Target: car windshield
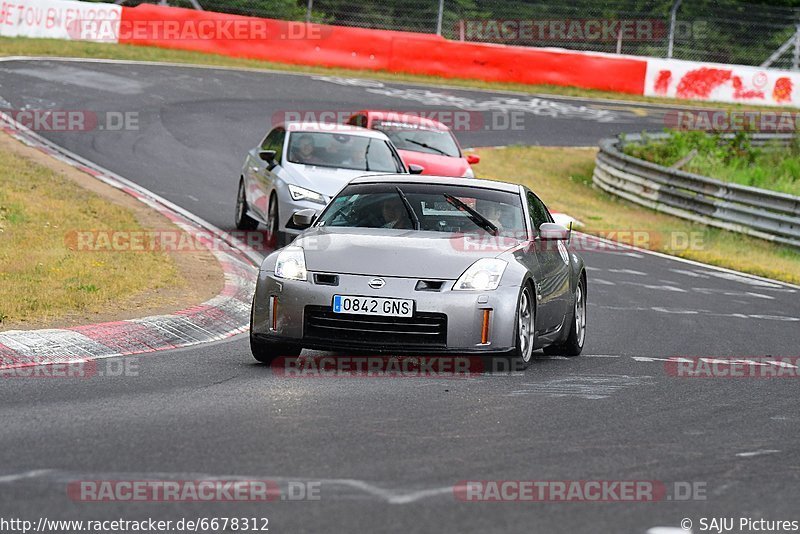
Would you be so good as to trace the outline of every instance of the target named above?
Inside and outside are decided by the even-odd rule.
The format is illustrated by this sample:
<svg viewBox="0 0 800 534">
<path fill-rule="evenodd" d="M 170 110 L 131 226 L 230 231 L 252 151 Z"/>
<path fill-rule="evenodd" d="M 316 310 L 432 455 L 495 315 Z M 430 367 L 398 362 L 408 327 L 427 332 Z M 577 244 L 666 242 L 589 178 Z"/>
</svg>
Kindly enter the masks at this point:
<svg viewBox="0 0 800 534">
<path fill-rule="evenodd" d="M 330 132 L 294 132 L 290 134 L 288 151 L 289 155 L 288 160 L 293 163 L 368 171 L 387 172 L 403 172 L 402 164 L 395 155 L 390 146 L 385 140 L 369 137 Z"/>
<path fill-rule="evenodd" d="M 348 227 L 413 229 L 418 225 L 420 230 L 451 233 L 468 233 L 495 234 L 503 236 L 524 236 L 526 231 L 520 197 L 515 193 L 482 188 L 436 184 L 374 183 L 370 184 L 352 184 L 344 188 L 331 202 L 328 208 L 321 214 L 318 225 L 332 227 Z M 476 216 L 473 211 L 481 215 Z"/>
<path fill-rule="evenodd" d="M 386 134 L 398 149 L 442 155 L 452 157 L 462 157 L 459 148 L 449 130 L 435 129 L 420 125 L 402 122 L 374 120 L 372 128 Z"/>
</svg>

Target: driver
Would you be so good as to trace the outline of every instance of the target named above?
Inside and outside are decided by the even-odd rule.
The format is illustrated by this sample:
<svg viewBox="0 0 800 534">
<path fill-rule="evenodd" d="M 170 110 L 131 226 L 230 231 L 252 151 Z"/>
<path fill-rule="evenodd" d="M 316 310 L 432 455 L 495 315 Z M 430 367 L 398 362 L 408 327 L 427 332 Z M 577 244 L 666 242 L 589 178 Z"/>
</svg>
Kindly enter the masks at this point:
<svg viewBox="0 0 800 534">
<path fill-rule="evenodd" d="M 388 198 L 383 201 L 382 208 L 382 215 L 385 222 L 382 226 L 382 228 L 410 229 L 408 214 L 405 207 L 399 198 Z"/>
<path fill-rule="evenodd" d="M 498 231 L 502 231 L 503 225 L 501 222 L 502 212 L 500 204 L 496 202 L 484 200 L 478 200 L 476 203 L 476 211 L 479 213 L 497 227 Z"/>
</svg>

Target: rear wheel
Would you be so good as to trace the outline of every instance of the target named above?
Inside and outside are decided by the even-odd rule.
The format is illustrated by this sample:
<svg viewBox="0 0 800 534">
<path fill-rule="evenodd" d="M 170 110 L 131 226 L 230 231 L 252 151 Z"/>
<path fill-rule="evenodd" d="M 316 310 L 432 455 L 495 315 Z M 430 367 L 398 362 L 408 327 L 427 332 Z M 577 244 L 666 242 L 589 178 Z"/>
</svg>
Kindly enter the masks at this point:
<svg viewBox="0 0 800 534">
<path fill-rule="evenodd" d="M 582 351 L 585 340 L 587 320 L 586 293 L 586 283 L 584 277 L 581 277 L 575 292 L 575 299 L 573 307 L 573 319 L 571 322 L 569 332 L 565 340 L 561 343 L 554 345 L 545 348 L 545 353 L 570 356 L 578 356 Z"/>
<path fill-rule="evenodd" d="M 258 222 L 250 217 L 247 213 L 248 209 L 246 198 L 245 188 L 243 179 L 240 179 L 237 197 L 235 220 L 236 228 L 240 230 L 253 230 L 257 228 Z"/>
</svg>

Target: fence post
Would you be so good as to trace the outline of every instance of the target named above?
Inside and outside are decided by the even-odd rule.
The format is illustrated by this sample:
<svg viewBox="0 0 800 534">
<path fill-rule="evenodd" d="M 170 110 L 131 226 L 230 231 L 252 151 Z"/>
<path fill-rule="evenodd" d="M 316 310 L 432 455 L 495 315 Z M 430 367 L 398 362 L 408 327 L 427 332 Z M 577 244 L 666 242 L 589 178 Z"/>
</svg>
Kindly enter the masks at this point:
<svg viewBox="0 0 800 534">
<path fill-rule="evenodd" d="M 312 18 L 313 2 L 313 0 L 308 0 L 307 6 L 306 21 L 308 23 L 310 23 Z"/>
<path fill-rule="evenodd" d="M 444 0 L 439 0 L 438 15 L 437 21 L 436 34 L 440 36 L 442 35 L 443 14 L 444 6 Z"/>
<path fill-rule="evenodd" d="M 669 32 L 668 43 L 667 58 L 671 59 L 673 55 L 674 40 L 675 30 L 677 11 L 681 4 L 681 0 L 675 0 L 672 7 L 670 11 L 670 27 Z"/>
<path fill-rule="evenodd" d="M 794 43 L 793 66 L 793 70 L 797 70 L 800 66 L 800 23 L 796 27 L 796 31 L 794 37 Z"/>
</svg>

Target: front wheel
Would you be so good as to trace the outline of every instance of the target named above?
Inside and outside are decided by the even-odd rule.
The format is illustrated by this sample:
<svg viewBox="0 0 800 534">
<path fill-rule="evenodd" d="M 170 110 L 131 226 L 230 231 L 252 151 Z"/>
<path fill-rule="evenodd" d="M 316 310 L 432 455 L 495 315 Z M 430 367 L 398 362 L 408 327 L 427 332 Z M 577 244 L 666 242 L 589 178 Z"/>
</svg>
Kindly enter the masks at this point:
<svg viewBox="0 0 800 534">
<path fill-rule="evenodd" d="M 302 348 L 278 343 L 272 343 L 257 339 L 250 335 L 250 343 L 251 351 L 254 358 L 261 363 L 269 364 L 279 357 L 296 357 L 300 355 Z"/>
<path fill-rule="evenodd" d="M 253 230 L 257 228 L 259 222 L 247 215 L 248 208 L 244 183 L 244 180 L 240 180 L 236 204 L 235 225 L 238 230 Z"/>
<path fill-rule="evenodd" d="M 575 299 L 573 309 L 573 319 L 570 326 L 570 330 L 566 338 L 562 343 L 544 348 L 546 354 L 554 354 L 570 356 L 578 356 L 582 351 L 585 340 L 587 320 L 586 293 L 586 284 L 585 279 L 581 276 L 575 291 Z"/>
<path fill-rule="evenodd" d="M 531 362 L 535 338 L 535 309 L 531 290 L 529 285 L 526 283 L 519 296 L 516 317 L 516 325 L 515 330 L 516 336 L 516 344 L 511 356 L 511 362 L 518 370 L 526 369 Z"/>
<path fill-rule="evenodd" d="M 267 221 L 268 238 L 268 243 L 273 249 L 282 248 L 285 244 L 285 237 L 279 230 L 279 224 L 280 222 L 278 204 L 276 195 L 274 194 L 270 197 Z"/>
</svg>

